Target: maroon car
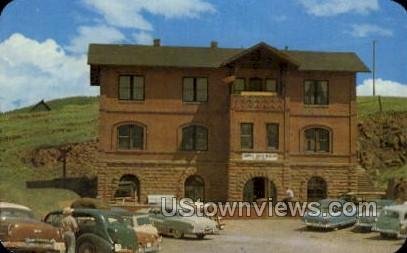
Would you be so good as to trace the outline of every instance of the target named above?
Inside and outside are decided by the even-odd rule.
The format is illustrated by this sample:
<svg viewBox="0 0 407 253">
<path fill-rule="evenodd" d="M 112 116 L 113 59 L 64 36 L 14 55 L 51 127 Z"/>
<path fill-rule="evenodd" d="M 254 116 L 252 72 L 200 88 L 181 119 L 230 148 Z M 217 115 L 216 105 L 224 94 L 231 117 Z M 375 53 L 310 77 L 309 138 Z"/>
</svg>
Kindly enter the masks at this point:
<svg viewBox="0 0 407 253">
<path fill-rule="evenodd" d="M 13 252 L 17 252 L 60 253 L 65 252 L 65 245 L 60 230 L 48 224 L 42 222 L 35 219 L 32 210 L 25 206 L 4 202 L 0 202 L 0 240 L 5 247 Z"/>
</svg>

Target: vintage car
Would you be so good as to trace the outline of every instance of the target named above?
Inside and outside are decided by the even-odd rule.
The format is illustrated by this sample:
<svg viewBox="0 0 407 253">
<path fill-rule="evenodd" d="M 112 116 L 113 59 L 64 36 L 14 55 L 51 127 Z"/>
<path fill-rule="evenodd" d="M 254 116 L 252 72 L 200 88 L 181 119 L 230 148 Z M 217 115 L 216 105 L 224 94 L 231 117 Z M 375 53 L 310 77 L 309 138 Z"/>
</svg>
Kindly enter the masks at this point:
<svg viewBox="0 0 407 253">
<path fill-rule="evenodd" d="M 348 226 L 355 224 L 356 220 L 356 213 L 351 216 L 347 216 L 340 207 L 336 208 L 332 208 L 334 213 L 338 213 L 338 215 L 329 213 L 329 205 L 335 202 L 343 206 L 347 201 L 340 199 L 324 199 L 319 201 L 318 200 L 319 206 L 319 213 L 315 214 L 311 210 L 307 210 L 303 218 L 305 225 L 310 228 L 335 229 Z"/>
<path fill-rule="evenodd" d="M 194 235 L 199 239 L 203 239 L 207 235 L 213 234 L 217 232 L 217 224 L 212 220 L 206 217 L 199 217 L 195 215 L 190 217 L 184 216 L 181 212 L 177 211 L 174 215 L 168 216 L 164 215 L 161 208 L 147 208 L 149 209 L 139 210 L 138 213 L 148 213 L 151 221 L 153 225 L 157 228 L 159 233 L 163 235 L 169 235 L 174 237 L 178 239 L 182 238 L 186 235 Z M 172 211 L 168 211 L 169 213 Z"/>
<path fill-rule="evenodd" d="M 385 199 L 378 199 L 372 201 L 376 203 L 376 217 L 372 214 L 367 215 L 366 213 L 359 213 L 357 217 L 357 220 L 355 226 L 357 229 L 365 231 L 371 231 L 372 228 L 375 223 L 377 216 L 381 212 L 384 207 L 388 206 L 395 205 L 395 202 L 393 200 Z"/>
<path fill-rule="evenodd" d="M 124 253 L 135 253 L 138 249 L 138 241 L 134 230 L 130 227 L 128 225 L 122 217 L 113 212 L 107 210 L 91 209 L 74 209 L 73 216 L 76 219 L 79 226 L 79 231 L 76 235 L 76 253 L 111 253 L 115 252 Z M 45 216 L 44 221 L 56 227 L 61 227 L 61 222 L 63 217 L 62 210 L 51 212 Z"/>
<path fill-rule="evenodd" d="M 135 230 L 139 244 L 139 252 L 156 252 L 160 250 L 161 246 L 160 246 L 162 239 L 158 232 L 157 228 L 152 225 L 148 214 L 136 214 L 123 209 L 113 209 L 112 211 L 123 217 L 124 220 Z"/>
<path fill-rule="evenodd" d="M 388 206 L 384 207 L 376 221 L 372 229 L 372 230 L 380 233 L 381 237 L 386 237 L 407 238 L 407 204 L 402 205 L 398 205 Z"/>
<path fill-rule="evenodd" d="M 0 240 L 6 248 L 14 252 L 65 252 L 65 245 L 60 230 L 40 221 L 35 219 L 32 210 L 25 206 L 4 202 L 0 202 Z"/>
</svg>

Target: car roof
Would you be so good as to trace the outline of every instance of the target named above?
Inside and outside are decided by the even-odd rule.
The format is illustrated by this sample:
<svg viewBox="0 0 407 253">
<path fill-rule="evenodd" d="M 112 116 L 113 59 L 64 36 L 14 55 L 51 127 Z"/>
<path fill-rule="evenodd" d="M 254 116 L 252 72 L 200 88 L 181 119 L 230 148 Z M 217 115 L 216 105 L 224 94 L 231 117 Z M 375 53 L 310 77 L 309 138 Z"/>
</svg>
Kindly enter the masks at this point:
<svg viewBox="0 0 407 253">
<path fill-rule="evenodd" d="M 101 215 L 109 215 L 113 214 L 114 215 L 118 215 L 119 212 L 108 210 L 101 209 L 83 208 L 76 208 L 72 211 L 75 213 L 80 213 L 94 215 L 96 216 Z M 59 214 L 63 212 L 62 210 L 58 210 L 51 212 L 48 214 L 53 214 L 57 213 Z"/>
<path fill-rule="evenodd" d="M 407 204 L 403 204 L 399 205 L 387 206 L 386 205 L 385 210 L 389 210 L 398 212 L 407 213 Z"/>
<path fill-rule="evenodd" d="M 11 203 L 5 202 L 0 202 L 0 209 L 4 208 L 8 208 L 17 209 L 28 211 L 32 211 L 31 209 L 25 206 L 18 204 Z"/>
</svg>

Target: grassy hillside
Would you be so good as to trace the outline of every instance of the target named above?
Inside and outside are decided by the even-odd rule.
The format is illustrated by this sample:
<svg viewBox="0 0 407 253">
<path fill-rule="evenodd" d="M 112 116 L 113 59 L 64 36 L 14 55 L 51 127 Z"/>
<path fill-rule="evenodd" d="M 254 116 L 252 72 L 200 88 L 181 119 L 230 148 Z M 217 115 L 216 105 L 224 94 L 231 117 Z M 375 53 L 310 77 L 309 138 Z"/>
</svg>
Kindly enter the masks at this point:
<svg viewBox="0 0 407 253">
<path fill-rule="evenodd" d="M 35 170 L 21 160 L 27 151 L 40 147 L 58 145 L 66 143 L 80 142 L 90 140 L 96 138 L 96 132 L 98 113 L 98 107 L 97 98 L 93 97 L 77 97 L 65 99 L 55 100 L 48 103 L 53 110 L 49 112 L 30 113 L 27 108 L 0 115 L 0 199 L 24 204 L 32 207 L 36 210 L 37 214 L 43 214 L 53 208 L 61 207 L 64 204 L 59 201 L 72 199 L 78 197 L 74 193 L 64 190 L 49 189 L 39 190 L 26 190 L 25 185 L 25 181 L 35 178 Z M 56 171 L 50 177 L 60 176 L 60 171 Z"/>
<path fill-rule="evenodd" d="M 0 115 L 0 199 L 25 204 L 34 208 L 38 214 L 43 214 L 51 209 L 62 207 L 64 201 L 76 198 L 76 194 L 69 191 L 52 189 L 34 190 L 26 190 L 25 181 L 36 178 L 36 169 L 21 160 L 28 151 L 41 147 L 56 146 L 63 144 L 82 142 L 96 139 L 97 135 L 98 103 L 98 97 L 74 97 L 47 102 L 53 110 L 49 112 L 31 113 L 28 107 Z M 377 98 L 367 97 L 358 97 L 359 114 L 360 118 L 366 117 L 378 111 Z M 407 98 L 382 98 L 384 112 L 393 110 L 400 111 L 407 111 Z M 392 173 L 401 174 L 405 173 L 406 169 L 400 171 L 384 173 L 383 179 L 391 176 Z M 49 174 L 49 178 L 60 176 L 60 170 L 56 170 Z"/>
</svg>

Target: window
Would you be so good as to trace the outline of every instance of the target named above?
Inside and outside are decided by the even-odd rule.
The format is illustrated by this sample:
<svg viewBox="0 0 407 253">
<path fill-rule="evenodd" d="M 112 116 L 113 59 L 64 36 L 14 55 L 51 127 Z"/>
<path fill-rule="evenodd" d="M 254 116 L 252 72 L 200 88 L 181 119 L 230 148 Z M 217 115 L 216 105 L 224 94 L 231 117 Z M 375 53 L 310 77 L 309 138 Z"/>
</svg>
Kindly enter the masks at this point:
<svg viewBox="0 0 407 253">
<path fill-rule="evenodd" d="M 204 180 L 199 176 L 191 176 L 186 179 L 184 187 L 185 187 L 185 198 L 189 198 L 193 200 L 194 201 L 204 201 Z"/>
<path fill-rule="evenodd" d="M 144 77 L 140 76 L 128 75 L 121 75 L 119 78 L 119 99 L 122 100 L 144 100 Z"/>
<path fill-rule="evenodd" d="M 238 78 L 233 82 L 232 89 L 232 94 L 239 94 L 243 91 L 254 91 L 263 92 L 261 91 L 268 92 L 277 92 L 277 80 L 268 78 L 264 79 L 255 77 L 256 78 L 250 78 L 248 83 L 246 85 L 245 79 L 243 78 Z"/>
<path fill-rule="evenodd" d="M 239 94 L 243 91 L 245 90 L 245 79 L 243 78 L 238 78 L 233 82 L 232 89 L 232 94 Z"/>
<path fill-rule="evenodd" d="M 118 128 L 118 145 L 119 149 L 137 149 L 141 150 L 144 149 L 144 128 L 136 125 L 124 125 L 119 127 Z"/>
<path fill-rule="evenodd" d="M 241 123 L 240 130 L 241 138 L 240 136 L 241 142 L 241 149 L 253 149 L 253 124 L 251 123 Z"/>
<path fill-rule="evenodd" d="M 275 123 L 271 123 L 266 125 L 267 135 L 267 144 L 269 149 L 276 149 L 276 151 L 279 147 L 279 124 Z"/>
<path fill-rule="evenodd" d="M 182 150 L 189 151 L 206 151 L 208 148 L 208 131 L 206 127 L 200 126 L 193 125 L 193 126 L 186 127 L 182 129 Z"/>
<path fill-rule="evenodd" d="M 114 194 L 114 198 L 129 198 L 134 199 L 137 203 L 139 200 L 139 189 L 140 185 L 139 181 L 137 177 L 133 175 L 125 175 L 120 178 L 119 182 L 118 187 Z"/>
<path fill-rule="evenodd" d="M 250 78 L 250 79 L 247 89 L 249 91 L 263 91 L 263 80 L 259 78 Z"/>
<path fill-rule="evenodd" d="M 277 92 L 277 81 L 274 79 L 266 79 L 265 90 L 265 91 L 270 92 Z"/>
<path fill-rule="evenodd" d="M 312 152 L 329 152 L 330 148 L 330 133 L 328 130 L 321 128 L 310 128 L 312 129 L 308 129 L 304 132 L 305 138 L 305 151 Z"/>
<path fill-rule="evenodd" d="M 327 105 L 328 103 L 328 82 L 326 81 L 305 81 L 304 88 L 304 103 L 308 105 Z"/>
<path fill-rule="evenodd" d="M 183 101 L 188 102 L 206 102 L 207 100 L 207 78 L 201 77 L 186 77 L 188 78 L 184 78 L 183 89 Z"/>
</svg>

